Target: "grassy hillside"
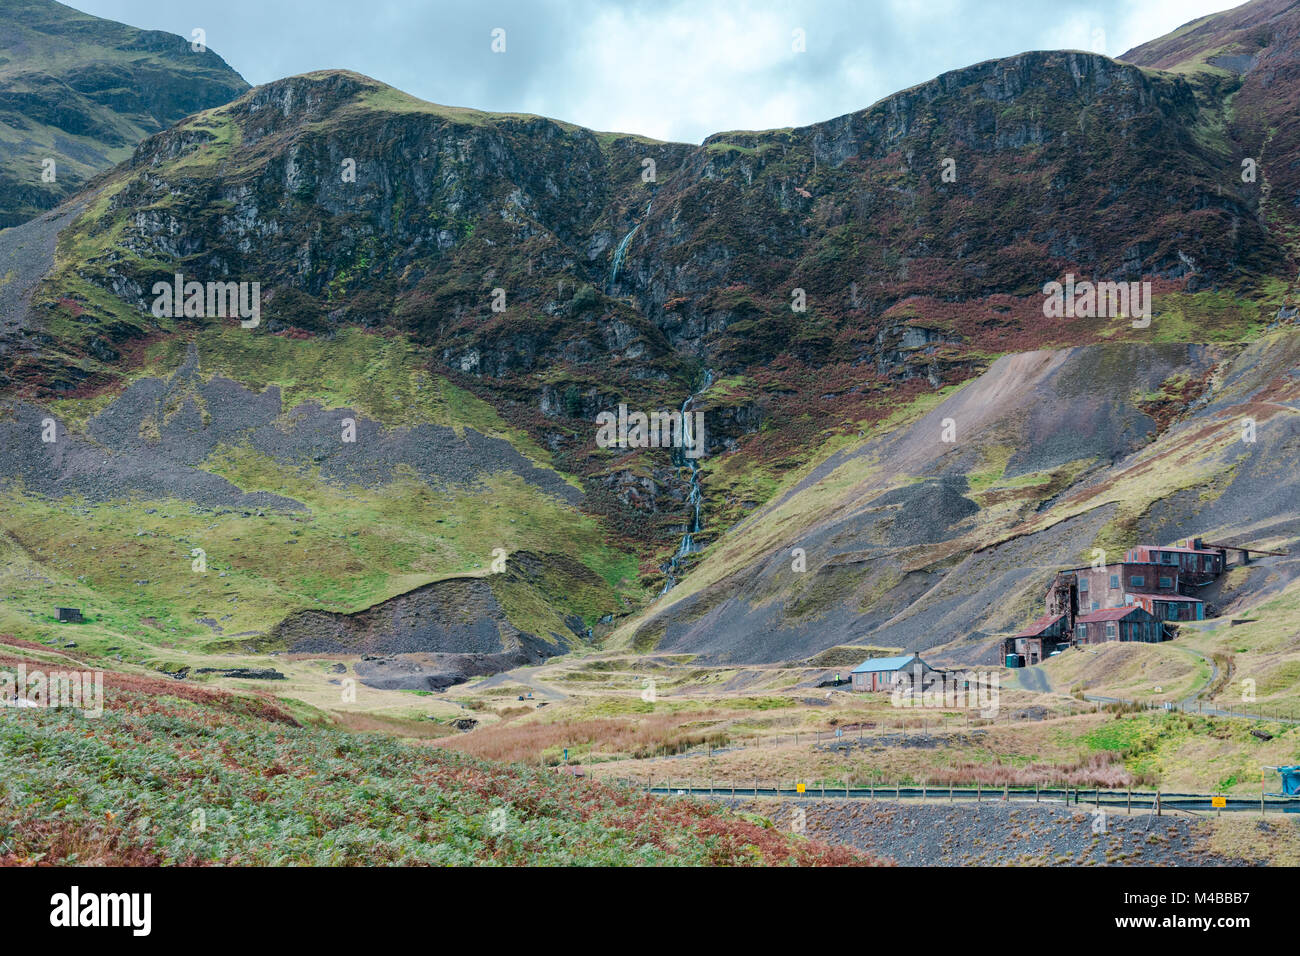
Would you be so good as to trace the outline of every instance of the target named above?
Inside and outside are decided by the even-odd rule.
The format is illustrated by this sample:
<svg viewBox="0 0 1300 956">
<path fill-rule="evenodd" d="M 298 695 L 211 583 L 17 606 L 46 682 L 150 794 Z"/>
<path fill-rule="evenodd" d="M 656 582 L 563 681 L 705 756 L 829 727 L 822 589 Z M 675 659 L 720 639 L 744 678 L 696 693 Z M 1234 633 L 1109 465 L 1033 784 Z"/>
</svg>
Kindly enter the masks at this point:
<svg viewBox="0 0 1300 956">
<path fill-rule="evenodd" d="M 348 331 L 330 341 L 247 335 L 214 327 L 151 346 L 127 389 L 53 404 L 67 442 L 110 461 L 158 454 L 158 467 L 221 480 L 232 496 L 216 501 L 186 496 L 182 481 L 127 495 L 112 477 L 87 478 L 78 466 L 67 467 L 60 482 L 38 489 L 20 480 L 0 497 L 0 571 L 7 599 L 0 606 L 0 629 L 34 641 L 48 639 L 55 602 L 84 608 L 89 623 L 77 626 L 77 639 L 85 648 L 117 650 L 142 661 L 171 650 L 239 652 L 296 609 L 354 612 L 422 585 L 455 577 L 488 577 L 515 627 L 538 636 L 573 635 L 563 618 L 576 617 L 585 628 L 638 602 L 637 559 L 561 495 L 578 491 L 551 469 L 549 453 L 503 421 L 489 405 L 429 371 L 419 348 L 402 338 Z M 540 599 L 531 584 L 498 573 L 498 558 L 523 553 L 554 554 Z M 311 415 L 332 433 L 321 443 L 297 450 L 277 444 Z M 350 449 L 339 441 L 343 417 L 362 422 L 355 466 L 335 473 L 329 463 Z M 440 458 L 402 456 L 438 436 L 460 460 L 450 472 L 438 471 Z M 269 403 L 259 424 L 229 424 L 235 409 L 220 402 Z M 176 443 L 220 431 L 197 450 L 180 451 Z M 205 554 L 206 570 L 194 570 L 194 549 Z M 27 480 L 38 481 L 41 466 L 32 458 Z"/>
<path fill-rule="evenodd" d="M 278 705 L 259 697 L 232 697 L 163 680 L 108 674 L 106 712 L 97 720 L 68 711 L 21 710 L 0 718 L 0 751 L 7 757 L 0 792 L 0 864 L 466 865 L 841 865 L 873 862 L 863 854 L 816 844 L 692 802 L 667 801 L 523 767 L 491 764 L 403 742 L 389 736 L 358 735 L 304 725 Z M 11 671 L 22 658 L 9 646 L 0 664 Z M 49 667 L 76 666 L 71 660 L 46 660 Z"/>
</svg>

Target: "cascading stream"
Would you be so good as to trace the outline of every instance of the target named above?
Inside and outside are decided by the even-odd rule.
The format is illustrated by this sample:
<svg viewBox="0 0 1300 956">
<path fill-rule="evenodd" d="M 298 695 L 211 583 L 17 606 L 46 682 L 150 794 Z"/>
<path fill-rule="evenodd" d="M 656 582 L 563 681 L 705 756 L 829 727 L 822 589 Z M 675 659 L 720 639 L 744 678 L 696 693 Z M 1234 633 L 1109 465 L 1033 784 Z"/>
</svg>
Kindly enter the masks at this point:
<svg viewBox="0 0 1300 956">
<path fill-rule="evenodd" d="M 640 223 L 636 223 L 632 228 L 622 239 L 616 247 L 612 262 L 611 272 L 607 287 L 607 294 L 612 295 L 614 291 L 614 286 L 626 253 L 632 239 L 639 228 Z M 647 205 L 645 216 L 648 217 L 651 211 L 653 199 Z"/>
<path fill-rule="evenodd" d="M 691 520 L 675 554 L 661 569 L 666 572 L 666 581 L 660 595 L 667 593 L 677 582 L 677 574 L 684 559 L 699 549 L 694 537 L 702 530 L 702 491 L 700 479 L 701 472 L 697 457 L 687 457 L 679 447 L 673 450 L 673 463 L 680 467 L 686 464 L 690 469 L 690 490 L 688 502 L 691 507 Z M 706 369 L 700 386 L 686 398 L 681 407 L 685 440 L 688 447 L 693 447 L 696 439 L 689 413 L 694 402 L 713 382 L 713 371 Z M 617 278 L 632 240 L 642 224 L 637 222 L 620 241 L 614 250 L 606 294 L 613 295 Z M 644 218 L 648 218 L 652 210 L 654 200 L 650 200 L 647 204 Z"/>
<path fill-rule="evenodd" d="M 692 506 L 692 518 L 675 554 L 663 568 L 667 576 L 661 595 L 666 594 L 677 582 L 677 574 L 685 557 L 699 550 L 694 536 L 703 530 L 701 473 L 698 458 L 685 456 L 682 449 L 673 449 L 674 465 L 687 464 L 691 471 L 688 503 Z M 681 409 L 687 447 L 694 447 L 695 439 L 689 414 L 696 399 L 710 387 L 713 381 L 713 372 L 706 369 L 701 386 L 686 398 Z"/>
</svg>

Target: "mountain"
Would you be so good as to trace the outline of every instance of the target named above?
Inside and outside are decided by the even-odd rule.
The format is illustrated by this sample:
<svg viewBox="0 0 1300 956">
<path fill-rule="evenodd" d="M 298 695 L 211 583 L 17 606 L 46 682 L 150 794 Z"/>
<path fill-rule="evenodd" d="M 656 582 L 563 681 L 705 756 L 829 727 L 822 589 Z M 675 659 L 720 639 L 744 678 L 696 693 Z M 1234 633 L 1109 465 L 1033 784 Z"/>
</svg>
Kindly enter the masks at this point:
<svg viewBox="0 0 1300 956">
<path fill-rule="evenodd" d="M 1114 560 L 1137 542 L 1167 542 L 1202 533 L 1207 540 L 1288 543 L 1300 540 L 1299 486 L 1291 462 L 1300 446 L 1300 332 L 1293 327 L 1267 334 L 1248 345 L 1113 344 L 1009 354 L 940 402 L 920 407 L 901 426 L 845 446 L 820 462 L 729 533 L 677 590 L 615 636 L 614 643 L 723 661 L 796 661 L 844 643 L 940 651 L 974 663 L 998 663 L 992 635 L 1011 633 L 1042 612 L 1044 593 L 1056 571 L 1095 561 L 1098 548 Z M 1239 613 L 1277 595 L 1300 576 L 1300 558 L 1272 556 L 1199 593 L 1215 616 Z M 956 430 L 953 441 L 944 441 L 946 422 Z M 1243 438 L 1245 421 L 1254 423 L 1250 441 Z"/>
<path fill-rule="evenodd" d="M 0 149 L 6 157 L 0 173 L 0 228 L 17 224 L 56 206 L 79 189 L 90 177 L 126 159 L 140 141 L 191 114 L 229 101 L 249 86 L 213 51 L 194 52 L 188 40 L 158 31 L 146 31 L 84 14 L 52 0 L 6 0 L 0 28 Z"/>
<path fill-rule="evenodd" d="M 246 653 L 306 649 L 378 655 L 376 681 L 417 686 L 604 639 L 737 660 L 799 659 L 849 640 L 928 648 L 1001 630 L 1031 611 L 1039 579 L 1095 547 L 1124 548 L 1141 536 L 1220 530 L 1289 540 L 1295 524 L 1243 508 L 1290 479 L 1267 470 L 1292 450 L 1295 185 L 1272 124 L 1287 118 L 1245 109 L 1259 71 L 1156 68 L 1139 47 L 1130 63 L 1084 52 L 1034 52 L 956 70 L 849 115 L 798 129 L 716 134 L 698 146 L 588 130 L 548 118 L 435 106 L 346 70 L 314 73 L 263 85 L 147 138 L 126 160 L 51 214 L 0 234 L 1 384 L 6 575 L 14 596 L 0 612 L 0 628 L 29 635 L 45 626 L 51 589 L 98 610 L 96 642 L 179 667 L 172 648 Z M 708 454 L 697 469 L 665 449 L 600 448 L 595 435 L 599 411 L 684 407 L 703 411 Z M 1067 277 L 1151 284 L 1152 321 L 1045 317 L 1043 285 Z M 156 286 L 185 281 L 259 283 L 261 311 L 250 328 L 230 318 L 158 314 Z M 1298 88 L 1285 69 L 1297 8 L 1256 1 L 1273 97 Z M 1258 445 L 1236 450 L 1231 421 L 1257 408 Z M 48 530 L 64 495 L 80 510 L 53 541 Z M 184 573 L 196 548 L 227 578 Z M 1245 29 L 1198 32 L 1198 50 Z M 1243 178 L 1243 156 L 1257 160 L 1259 177 Z M 1262 578 L 1232 600 L 1268 592 Z M 34 443 L 47 418 L 57 441 Z"/>
<path fill-rule="evenodd" d="M 1274 232 L 1286 235 L 1293 255 L 1300 221 L 1300 167 L 1294 159 L 1300 146 L 1300 21 L 1300 5 L 1292 0 L 1255 0 L 1228 11 L 1191 22 L 1170 35 L 1142 45 L 1122 55 L 1121 59 L 1144 67 L 1177 73 L 1202 89 L 1215 90 L 1220 101 L 1231 104 L 1225 114 L 1224 131 L 1241 159 L 1254 158 L 1267 172 L 1260 180 L 1260 213 Z"/>
</svg>

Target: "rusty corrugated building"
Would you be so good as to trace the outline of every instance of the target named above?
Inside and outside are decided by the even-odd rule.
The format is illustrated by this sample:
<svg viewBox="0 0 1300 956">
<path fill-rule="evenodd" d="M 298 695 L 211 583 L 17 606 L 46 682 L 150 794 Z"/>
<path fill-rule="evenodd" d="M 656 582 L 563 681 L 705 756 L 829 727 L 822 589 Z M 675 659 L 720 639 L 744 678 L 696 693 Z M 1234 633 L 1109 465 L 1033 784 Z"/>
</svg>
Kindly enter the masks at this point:
<svg viewBox="0 0 1300 956">
<path fill-rule="evenodd" d="M 1206 619 L 1205 604 L 1196 592 L 1219 577 L 1228 566 L 1228 547 L 1241 551 L 1243 561 L 1249 560 L 1249 551 L 1241 545 L 1208 545 L 1195 537 L 1167 546 L 1139 545 L 1127 550 L 1124 561 L 1064 570 L 1055 574 L 1045 594 L 1045 614 L 1022 631 L 1001 642 L 1008 665 L 1014 659 L 1025 665 L 1040 662 L 1060 645 L 1111 640 L 1155 642 L 1173 635 L 1168 625 Z"/>
<path fill-rule="evenodd" d="M 1075 644 L 1093 644 L 1111 641 L 1157 643 L 1165 639 L 1165 625 L 1143 607 L 1133 606 L 1096 611 L 1079 617 L 1075 622 L 1074 639 Z"/>
</svg>

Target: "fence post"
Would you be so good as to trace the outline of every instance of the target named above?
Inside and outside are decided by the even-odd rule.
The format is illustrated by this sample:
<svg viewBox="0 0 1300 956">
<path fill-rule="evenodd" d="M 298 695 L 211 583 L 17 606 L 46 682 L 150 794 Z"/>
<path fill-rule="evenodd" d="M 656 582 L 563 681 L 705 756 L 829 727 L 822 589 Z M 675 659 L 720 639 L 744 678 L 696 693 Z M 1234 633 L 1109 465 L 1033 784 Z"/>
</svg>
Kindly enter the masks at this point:
<svg viewBox="0 0 1300 956">
<path fill-rule="evenodd" d="M 1158 817 L 1162 815 L 1161 800 L 1160 790 L 1157 790 L 1155 800 L 1156 809 L 1156 813 Z"/>
<path fill-rule="evenodd" d="M 982 783 L 977 781 L 977 803 L 982 802 Z"/>
<path fill-rule="evenodd" d="M 1131 815 L 1131 788 L 1126 789 L 1126 815 Z"/>
<path fill-rule="evenodd" d="M 1036 781 L 1035 786 L 1035 802 L 1038 803 L 1040 802 L 1040 785 Z"/>
</svg>

